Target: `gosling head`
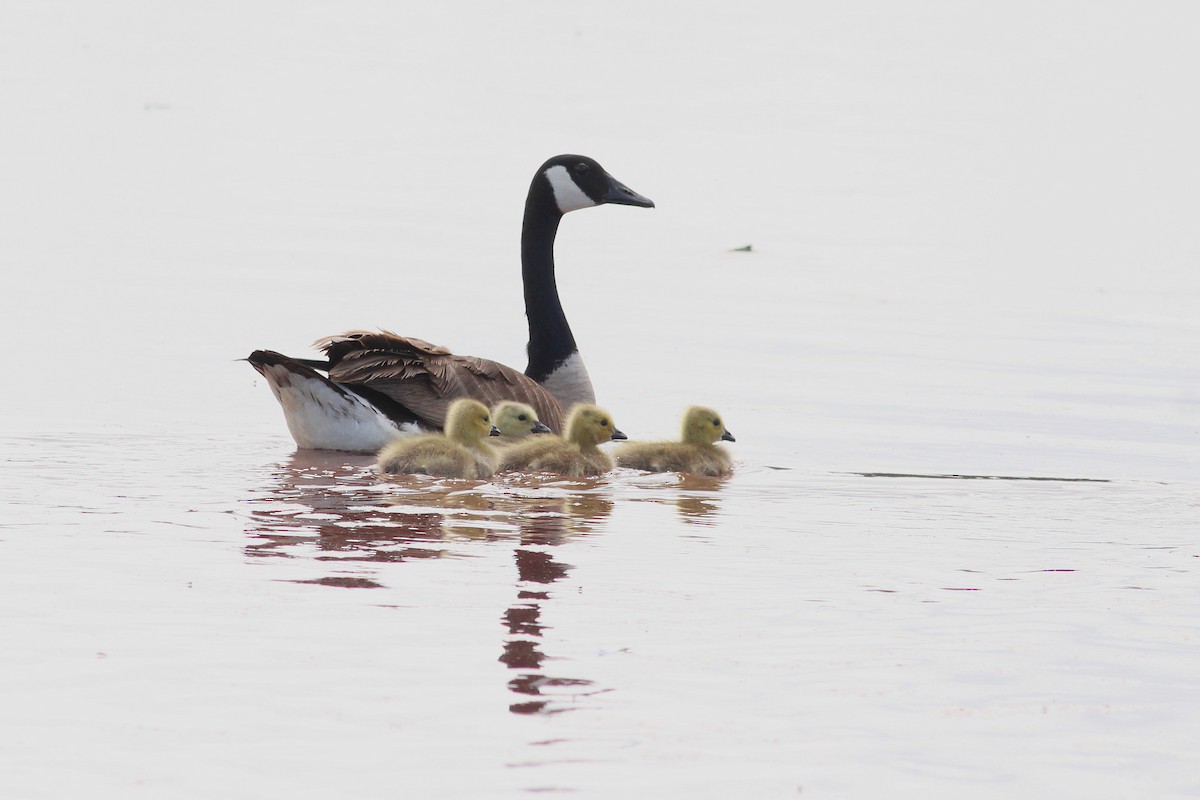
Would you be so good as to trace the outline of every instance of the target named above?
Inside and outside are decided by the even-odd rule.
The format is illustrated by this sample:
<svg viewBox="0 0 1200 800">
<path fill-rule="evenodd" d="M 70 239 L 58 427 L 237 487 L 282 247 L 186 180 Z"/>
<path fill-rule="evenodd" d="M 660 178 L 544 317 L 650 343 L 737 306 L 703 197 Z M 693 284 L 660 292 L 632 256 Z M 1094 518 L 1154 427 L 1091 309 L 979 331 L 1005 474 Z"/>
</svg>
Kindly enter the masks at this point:
<svg viewBox="0 0 1200 800">
<path fill-rule="evenodd" d="M 593 405 L 579 404 L 573 408 L 568 416 L 565 427 L 567 440 L 582 446 L 593 446 L 613 439 L 620 440 L 627 439 L 626 435 L 616 428 L 611 416 L 605 411 Z"/>
<path fill-rule="evenodd" d="M 445 434 L 450 438 L 465 442 L 479 442 L 491 435 L 499 435 L 499 430 L 492 425 L 489 409 L 482 403 L 468 398 L 460 398 L 452 403 L 448 410 L 445 428 Z"/>
<path fill-rule="evenodd" d="M 559 213 L 564 214 L 571 211 L 607 203 L 646 207 L 654 207 L 653 201 L 633 191 L 615 179 L 594 160 L 585 156 L 565 154 L 557 156 L 544 163 L 535 177 L 535 188 L 538 181 L 544 181 L 548 184 Z"/>
<path fill-rule="evenodd" d="M 550 429 L 538 419 L 536 412 L 531 406 L 514 401 L 503 401 L 492 408 L 492 417 L 493 423 L 499 430 L 501 435 L 517 438 L 524 437 L 532 434 L 549 433 Z"/>
<path fill-rule="evenodd" d="M 734 437 L 725 427 L 720 415 L 713 409 L 704 407 L 694 406 L 686 410 L 683 420 L 681 440 L 693 444 L 712 444 L 719 440 L 730 441 L 735 441 Z"/>
</svg>

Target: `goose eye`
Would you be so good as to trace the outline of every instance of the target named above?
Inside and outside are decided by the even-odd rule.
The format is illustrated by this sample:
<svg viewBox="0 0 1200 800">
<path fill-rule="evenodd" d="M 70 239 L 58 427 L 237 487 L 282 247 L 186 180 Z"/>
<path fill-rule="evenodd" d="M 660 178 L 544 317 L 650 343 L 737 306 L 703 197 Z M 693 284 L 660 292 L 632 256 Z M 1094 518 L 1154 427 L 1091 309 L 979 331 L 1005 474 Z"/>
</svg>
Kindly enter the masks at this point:
<svg viewBox="0 0 1200 800">
<path fill-rule="evenodd" d="M 607 427 L 609 423 L 607 419 L 602 419 L 599 424 L 603 427 Z"/>
<path fill-rule="evenodd" d="M 590 168 L 586 163 L 581 162 L 575 166 L 575 172 L 580 175 L 584 175 L 588 173 Z"/>
<path fill-rule="evenodd" d="M 712 423 L 714 427 L 719 427 L 720 423 L 719 419 L 715 419 Z"/>
<path fill-rule="evenodd" d="M 523 422 L 528 420 L 526 419 L 528 419 L 527 415 L 523 414 L 519 415 L 518 420 Z"/>
</svg>

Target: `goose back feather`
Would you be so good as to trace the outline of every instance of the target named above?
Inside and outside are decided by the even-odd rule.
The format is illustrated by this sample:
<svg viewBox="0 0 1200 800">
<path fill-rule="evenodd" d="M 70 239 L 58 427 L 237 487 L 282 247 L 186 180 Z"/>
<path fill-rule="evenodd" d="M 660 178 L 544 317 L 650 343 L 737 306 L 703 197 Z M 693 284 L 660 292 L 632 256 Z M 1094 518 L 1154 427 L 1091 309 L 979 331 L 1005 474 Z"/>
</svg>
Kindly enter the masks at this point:
<svg viewBox="0 0 1200 800">
<path fill-rule="evenodd" d="M 489 407 L 502 400 L 515 400 L 533 407 L 541 420 L 553 431 L 561 431 L 563 414 L 559 403 L 547 389 L 511 367 L 483 358 L 456 355 L 444 348 L 413 337 L 405 337 L 389 332 L 351 331 L 318 340 L 315 345 L 329 358 L 329 375 L 332 380 L 352 388 L 363 386 L 394 401 L 410 411 L 421 425 L 436 429 L 444 428 L 449 404 L 456 399 L 466 397 L 477 399 Z"/>
</svg>

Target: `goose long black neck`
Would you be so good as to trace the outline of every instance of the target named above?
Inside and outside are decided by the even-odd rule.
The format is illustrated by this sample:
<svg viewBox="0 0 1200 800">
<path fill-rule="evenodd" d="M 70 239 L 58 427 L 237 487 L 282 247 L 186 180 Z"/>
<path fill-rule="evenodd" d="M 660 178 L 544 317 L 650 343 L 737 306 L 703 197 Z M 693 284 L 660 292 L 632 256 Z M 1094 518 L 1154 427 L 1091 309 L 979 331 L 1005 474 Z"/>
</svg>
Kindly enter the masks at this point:
<svg viewBox="0 0 1200 800">
<path fill-rule="evenodd" d="M 578 349 L 562 307 L 555 280 L 554 249 L 555 238 L 562 215 L 555 201 L 552 190 L 540 173 L 534 180 L 527 199 L 522 231 L 522 273 L 529 338 L 527 349 L 528 361 L 526 375 L 540 383 Z"/>
</svg>

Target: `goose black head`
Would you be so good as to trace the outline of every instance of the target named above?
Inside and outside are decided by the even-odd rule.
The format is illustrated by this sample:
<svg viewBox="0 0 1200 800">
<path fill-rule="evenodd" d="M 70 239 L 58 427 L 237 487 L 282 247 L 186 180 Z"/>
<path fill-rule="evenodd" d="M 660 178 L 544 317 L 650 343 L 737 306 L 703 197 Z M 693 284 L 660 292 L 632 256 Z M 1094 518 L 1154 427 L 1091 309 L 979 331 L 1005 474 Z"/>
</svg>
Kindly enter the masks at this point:
<svg viewBox="0 0 1200 800">
<path fill-rule="evenodd" d="M 538 174 L 548 182 L 560 213 L 607 203 L 653 208 L 654 202 L 630 189 L 612 176 L 593 159 L 585 156 L 565 154 L 550 159 L 542 165 Z"/>
</svg>

